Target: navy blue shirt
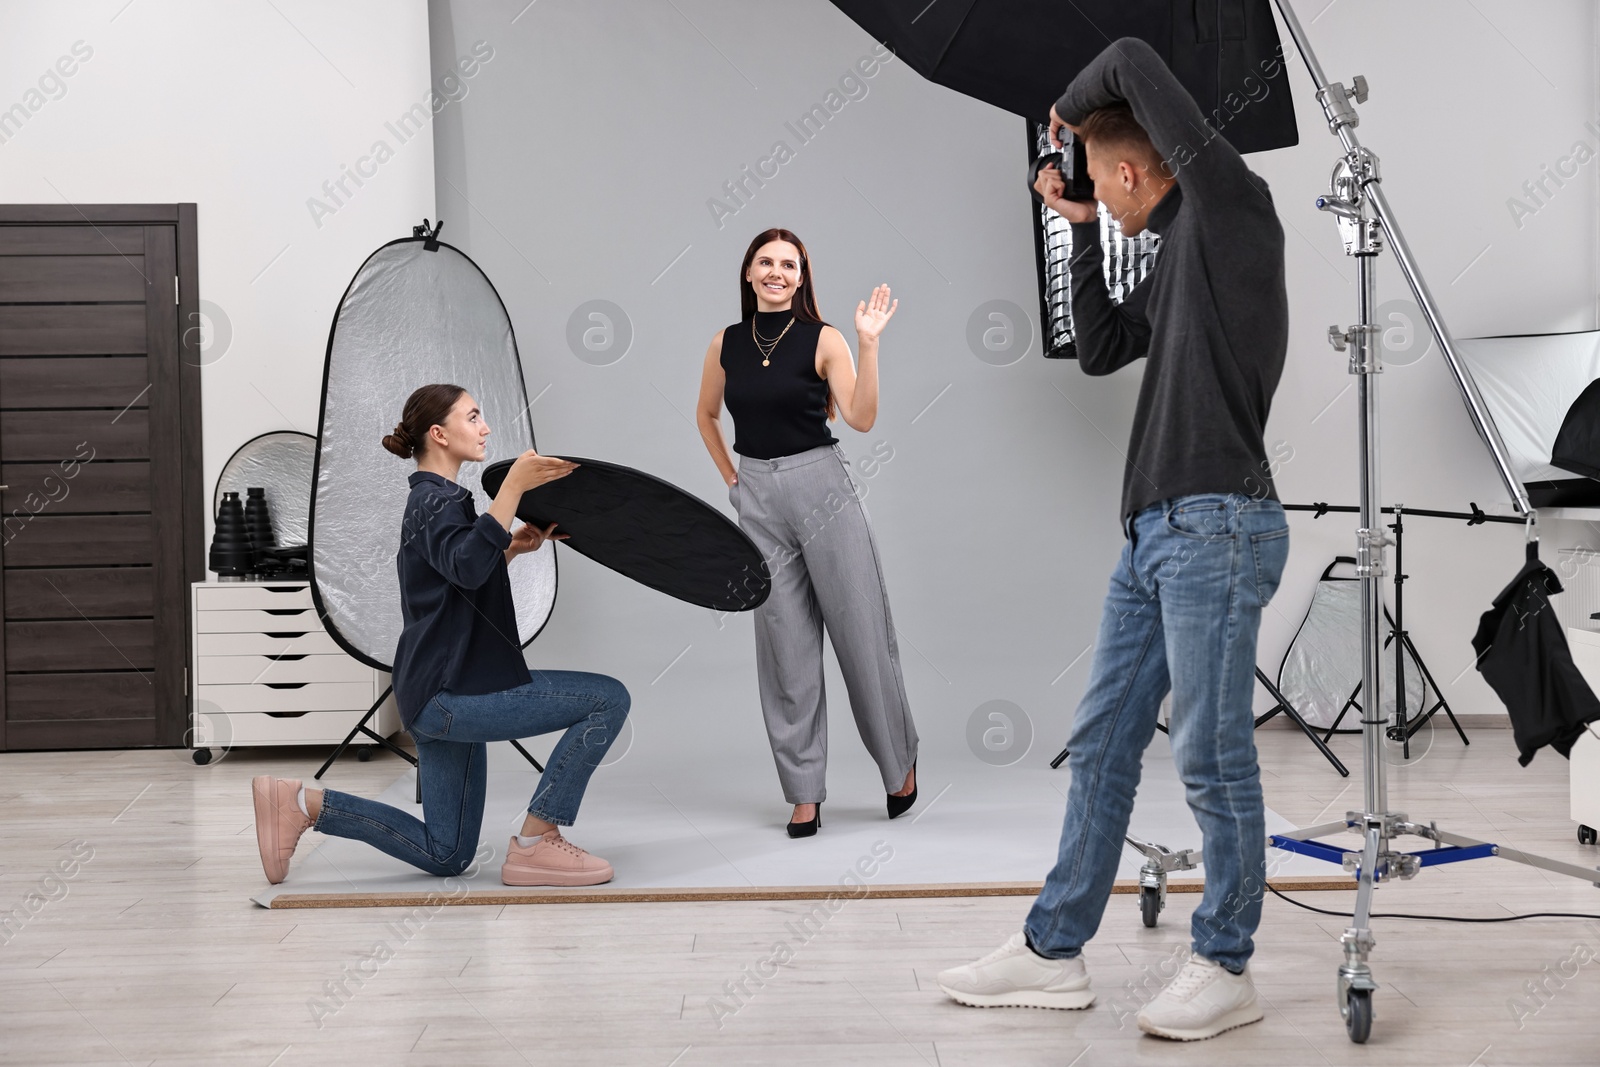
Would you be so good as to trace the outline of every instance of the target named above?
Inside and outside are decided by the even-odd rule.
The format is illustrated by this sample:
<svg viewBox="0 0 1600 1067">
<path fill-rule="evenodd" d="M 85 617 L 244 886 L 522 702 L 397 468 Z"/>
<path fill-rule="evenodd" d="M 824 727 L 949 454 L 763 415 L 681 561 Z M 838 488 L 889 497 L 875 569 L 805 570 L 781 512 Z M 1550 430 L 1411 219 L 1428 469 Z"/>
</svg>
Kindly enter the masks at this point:
<svg viewBox="0 0 1600 1067">
<path fill-rule="evenodd" d="M 469 695 L 501 691 L 530 683 L 531 676 L 523 657 L 505 555 L 512 536 L 492 515 L 476 515 L 472 492 L 437 474 L 418 470 L 409 477 L 411 489 L 404 516 L 400 549 L 396 557 L 403 623 L 394 659 L 393 688 L 402 721 L 408 728 L 429 700 L 442 689 Z"/>
</svg>

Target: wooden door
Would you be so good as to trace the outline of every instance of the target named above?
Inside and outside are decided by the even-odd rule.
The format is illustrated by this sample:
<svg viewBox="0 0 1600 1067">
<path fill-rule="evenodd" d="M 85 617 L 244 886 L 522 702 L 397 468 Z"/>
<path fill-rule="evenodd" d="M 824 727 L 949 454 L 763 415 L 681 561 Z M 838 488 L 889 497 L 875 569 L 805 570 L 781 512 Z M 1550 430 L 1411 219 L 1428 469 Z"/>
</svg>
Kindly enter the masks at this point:
<svg viewBox="0 0 1600 1067">
<path fill-rule="evenodd" d="M 11 750 L 183 745 L 187 728 L 187 582 L 203 578 L 203 493 L 199 481 L 199 346 L 179 328 L 186 308 L 195 309 L 193 205 L 148 206 L 0 207 L 0 485 L 0 665 L 0 748 Z"/>
</svg>

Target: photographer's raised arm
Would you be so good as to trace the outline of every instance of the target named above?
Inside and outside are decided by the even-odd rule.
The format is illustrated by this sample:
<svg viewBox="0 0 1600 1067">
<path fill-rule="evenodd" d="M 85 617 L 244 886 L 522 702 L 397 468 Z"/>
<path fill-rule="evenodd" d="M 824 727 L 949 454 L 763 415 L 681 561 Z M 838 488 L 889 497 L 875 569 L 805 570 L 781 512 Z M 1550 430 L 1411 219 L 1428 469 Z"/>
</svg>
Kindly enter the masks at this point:
<svg viewBox="0 0 1600 1067">
<path fill-rule="evenodd" d="M 1120 305 L 1112 303 L 1105 283 L 1099 221 L 1071 226 L 1073 253 L 1069 262 L 1071 307 L 1080 368 L 1088 375 L 1107 375 L 1148 354 L 1151 332 L 1145 309 L 1148 293 L 1148 285 L 1137 285 Z"/>
<path fill-rule="evenodd" d="M 1255 197 L 1241 197 L 1242 193 L 1259 191 L 1237 149 L 1210 128 L 1199 106 L 1148 42 L 1128 36 L 1113 43 L 1077 75 L 1055 104 L 1055 112 L 1067 123 L 1077 127 L 1091 111 L 1119 102 L 1127 103 L 1184 190 L 1185 201 L 1210 211 L 1229 204 L 1250 208 Z"/>
</svg>

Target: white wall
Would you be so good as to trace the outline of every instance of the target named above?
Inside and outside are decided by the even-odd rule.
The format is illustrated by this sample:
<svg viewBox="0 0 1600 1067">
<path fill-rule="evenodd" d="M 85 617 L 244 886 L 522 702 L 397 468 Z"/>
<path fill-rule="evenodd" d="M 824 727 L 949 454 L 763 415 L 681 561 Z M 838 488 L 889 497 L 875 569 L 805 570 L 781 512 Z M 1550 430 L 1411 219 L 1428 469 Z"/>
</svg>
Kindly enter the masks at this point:
<svg viewBox="0 0 1600 1067">
<path fill-rule="evenodd" d="M 1586 0 L 1455 2 L 1451 0 L 1339 0 L 1313 21 L 1321 1 L 1300 4 L 1313 45 L 1330 79 L 1366 75 L 1373 95 L 1360 109 L 1359 136 L 1381 157 L 1385 188 L 1440 306 L 1457 337 L 1595 329 L 1600 274 L 1600 158 L 1591 161 L 1519 226 L 1506 202 L 1581 140 L 1599 148 L 1597 89 L 1597 7 Z M 1299 147 L 1251 157 L 1251 165 L 1270 182 L 1286 229 L 1292 330 L 1289 357 L 1268 428 L 1268 443 L 1287 442 L 1295 454 L 1277 479 L 1281 496 L 1292 501 L 1356 504 L 1355 398 L 1345 356 L 1326 346 L 1325 327 L 1355 320 L 1354 271 L 1330 219 L 1314 209 L 1313 197 L 1325 188 L 1337 147 L 1313 99 L 1304 65 L 1290 64 L 1301 131 Z M 1470 664 L 1476 620 L 1523 561 L 1523 530 L 1511 525 L 1478 526 L 1421 518 L 1406 522 L 1406 626 L 1456 712 L 1503 715 L 1503 708 Z M 1380 383 L 1385 503 L 1462 511 L 1474 500 L 1486 509 L 1507 499 L 1436 349 L 1416 360 L 1414 349 L 1385 370 Z M 1308 603 L 1313 581 L 1332 556 L 1353 554 L 1354 516 L 1307 517 L 1291 517 L 1293 546 L 1287 577 L 1263 626 L 1260 662 L 1273 672 Z M 1557 546 L 1597 543 L 1587 523 L 1546 523 L 1544 559 L 1555 566 Z M 1379 261 L 1379 302 L 1410 297 L 1392 256 Z"/>
<path fill-rule="evenodd" d="M 425 0 L 206 2 L 108 0 L 90 3 L 10 2 L 0 8 L 0 107 L 40 104 L 0 147 L 0 201 L 52 203 L 196 202 L 200 291 L 211 331 L 203 377 L 204 470 L 208 492 L 234 448 L 257 434 L 285 428 L 316 434 L 324 351 L 334 308 L 358 265 L 379 243 L 410 234 L 410 225 L 434 213 L 432 137 L 425 131 L 404 144 L 383 125 L 426 96 L 430 78 Z M 348 178 L 335 213 L 315 219 L 306 202 L 314 196 L 331 205 L 321 187 L 371 152 L 377 140 L 387 141 L 394 153 L 359 189 Z M 93 54 L 67 79 L 30 99 L 41 75 L 78 42 Z"/>
</svg>

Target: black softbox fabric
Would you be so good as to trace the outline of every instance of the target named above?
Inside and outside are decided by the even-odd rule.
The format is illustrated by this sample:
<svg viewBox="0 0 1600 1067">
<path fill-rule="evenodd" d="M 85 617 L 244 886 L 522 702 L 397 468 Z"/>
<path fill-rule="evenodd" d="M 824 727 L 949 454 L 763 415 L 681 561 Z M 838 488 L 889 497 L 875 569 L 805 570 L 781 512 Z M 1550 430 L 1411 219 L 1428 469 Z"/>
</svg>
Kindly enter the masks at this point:
<svg viewBox="0 0 1600 1067">
<path fill-rule="evenodd" d="M 1154 48 L 1222 134 L 1241 153 L 1288 147 L 1299 141 L 1283 53 L 1269 0 L 872 0 L 833 0 L 835 5 L 925 78 L 1041 124 L 1068 83 L 1112 41 L 1129 36 L 1143 39 Z"/>
<path fill-rule="evenodd" d="M 556 533 L 568 535 L 562 544 L 644 585 L 697 606 L 732 612 L 753 610 L 766 600 L 771 587 L 761 554 L 749 537 L 715 508 L 662 479 L 619 464 L 577 457 L 563 457 L 580 465 L 572 473 L 523 493 L 516 512 L 519 519 L 543 528 L 556 523 Z M 496 496 L 513 461 L 504 459 L 486 467 L 481 480 L 485 491 Z"/>
<path fill-rule="evenodd" d="M 1473 641 L 1479 671 L 1507 707 L 1521 764 L 1528 765 L 1538 748 L 1548 744 L 1565 757 L 1587 724 L 1600 719 L 1600 703 L 1574 663 L 1564 633 L 1549 598 L 1563 590 L 1555 573 L 1535 558 L 1529 561 L 1483 615 Z"/>
<path fill-rule="evenodd" d="M 1552 465 L 1595 479 L 1600 479 L 1600 379 L 1587 386 L 1567 411 L 1553 446 L 1551 460 Z"/>
</svg>

